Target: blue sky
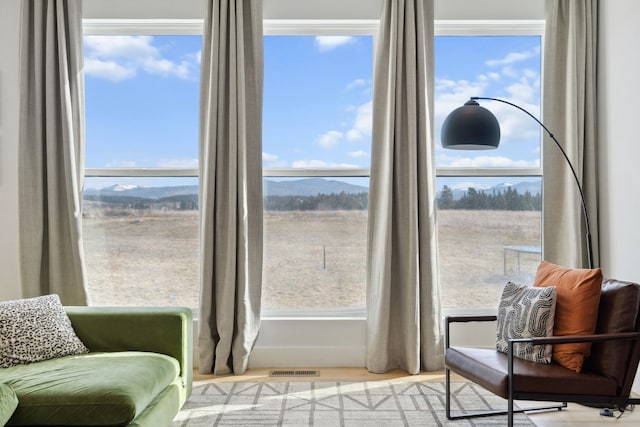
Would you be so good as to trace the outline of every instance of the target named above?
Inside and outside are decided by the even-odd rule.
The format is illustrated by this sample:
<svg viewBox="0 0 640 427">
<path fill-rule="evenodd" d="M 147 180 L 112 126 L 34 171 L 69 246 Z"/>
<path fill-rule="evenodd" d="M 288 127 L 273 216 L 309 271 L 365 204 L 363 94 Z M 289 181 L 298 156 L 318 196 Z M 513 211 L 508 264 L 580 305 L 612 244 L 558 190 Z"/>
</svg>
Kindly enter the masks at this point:
<svg viewBox="0 0 640 427">
<path fill-rule="evenodd" d="M 197 167 L 198 143 L 198 105 L 201 38 L 197 36 L 85 36 L 85 53 L 87 138 L 86 167 Z M 371 37 L 354 37 L 270 36 L 265 38 L 265 76 L 263 128 L 263 167 L 368 167 L 370 161 L 373 49 Z M 540 79 L 540 39 L 536 37 L 436 37 L 435 122 L 436 160 L 437 166 L 501 167 L 538 165 L 540 156 L 539 131 L 537 124 L 523 113 L 503 104 L 482 103 L 495 113 L 500 123 L 503 136 L 499 150 L 477 152 L 442 150 L 439 140 L 440 124 L 449 112 L 460 106 L 471 96 L 491 96 L 509 99 L 539 117 Z M 457 180 L 455 186 L 468 184 Z"/>
</svg>

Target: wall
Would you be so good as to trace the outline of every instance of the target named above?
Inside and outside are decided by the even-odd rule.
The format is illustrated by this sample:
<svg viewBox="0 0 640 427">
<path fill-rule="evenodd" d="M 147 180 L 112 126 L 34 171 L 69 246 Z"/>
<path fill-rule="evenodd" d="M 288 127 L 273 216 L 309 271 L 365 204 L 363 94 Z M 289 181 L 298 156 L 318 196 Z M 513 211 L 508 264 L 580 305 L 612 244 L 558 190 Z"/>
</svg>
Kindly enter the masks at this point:
<svg viewBox="0 0 640 427">
<path fill-rule="evenodd" d="M 640 154 L 637 132 L 637 118 L 640 113 L 640 105 L 636 102 L 640 97 L 640 86 L 637 79 L 640 74 L 640 56 L 635 53 L 640 42 L 640 28 L 637 24 L 637 18 L 640 14 L 640 3 L 636 0 L 600 1 L 599 25 L 598 94 L 600 155 L 600 188 L 601 200 L 600 223 L 601 263 L 605 277 L 640 282 L 640 265 L 638 261 L 638 243 L 640 239 L 640 225 L 637 220 L 640 209 L 640 169 L 638 165 Z M 634 391 L 640 394 L 640 373 L 636 378 Z"/>
<path fill-rule="evenodd" d="M 269 19 L 375 19 L 379 18 L 383 0 L 263 0 L 264 8 L 264 18 Z M 84 13 L 86 18 L 124 18 L 155 19 L 160 18 L 193 19 L 202 18 L 204 0 L 182 0 L 178 1 L 164 0 L 84 0 Z M 436 19 L 485 19 L 489 20 L 512 19 L 544 19 L 544 0 L 435 0 L 435 11 Z"/>
<path fill-rule="evenodd" d="M 640 27 L 636 26 L 635 17 L 640 16 L 640 3 L 635 0 L 600 1 L 599 105 L 600 115 L 602 201 L 600 235 L 603 268 L 606 276 L 640 282 L 640 266 L 635 262 L 640 232 L 636 217 L 640 207 L 640 196 L 635 188 L 640 182 L 640 170 L 636 163 L 640 156 L 640 148 L 634 139 L 636 128 L 634 121 L 640 110 L 636 103 L 640 90 L 635 77 L 640 74 L 640 56 L 631 54 L 640 40 Z M 18 65 L 20 0 L 1 0 L 0 21 L 0 301 L 20 296 L 17 254 L 18 247 L 17 170 L 19 83 Z M 342 319 L 334 320 L 302 319 L 294 320 L 266 319 L 252 361 L 252 366 L 362 366 L 364 360 L 365 324 L 363 319 Z M 202 16 L 202 0 L 183 0 L 179 2 L 154 0 L 85 0 L 85 16 L 89 18 L 198 18 Z M 544 17 L 544 0 L 436 0 L 436 19 L 540 19 Z M 265 0 L 265 18 L 303 18 L 306 13 L 312 13 L 314 18 L 330 18 L 371 19 L 377 17 L 382 0 L 318 0 L 302 2 L 298 0 Z M 480 334 L 477 329 L 470 331 L 459 331 L 462 342 L 491 345 L 492 331 L 489 327 Z M 636 380 L 636 390 L 640 394 L 640 380 Z"/>
<path fill-rule="evenodd" d="M 18 205 L 17 168 L 19 88 L 18 84 L 19 60 L 19 34 L 20 0 L 2 0 L 0 15 L 0 301 L 20 297 L 19 271 L 18 260 Z"/>
</svg>

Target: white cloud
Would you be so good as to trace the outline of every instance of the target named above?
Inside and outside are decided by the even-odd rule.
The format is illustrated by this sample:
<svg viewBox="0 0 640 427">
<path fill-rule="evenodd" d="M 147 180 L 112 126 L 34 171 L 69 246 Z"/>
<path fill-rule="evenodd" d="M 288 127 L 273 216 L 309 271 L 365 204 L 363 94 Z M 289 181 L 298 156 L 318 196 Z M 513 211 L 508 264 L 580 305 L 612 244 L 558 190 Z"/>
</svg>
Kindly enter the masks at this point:
<svg viewBox="0 0 640 427">
<path fill-rule="evenodd" d="M 157 49 L 151 44 L 153 40 L 153 36 L 84 36 L 84 44 L 88 51 L 88 55 L 106 58 L 123 58 L 134 59 L 157 55 L 158 53 Z"/>
<path fill-rule="evenodd" d="M 183 61 L 178 64 L 169 60 L 161 58 L 147 58 L 141 63 L 141 67 L 150 74 L 157 74 L 165 77 L 172 76 L 185 79 L 189 76 L 190 69 L 190 65 L 187 61 Z"/>
<path fill-rule="evenodd" d="M 280 159 L 278 155 L 272 154 L 263 151 L 262 155 L 262 159 L 265 167 L 272 168 L 280 168 L 289 167 L 288 163 L 284 160 Z"/>
<path fill-rule="evenodd" d="M 195 159 L 164 159 L 158 161 L 156 167 L 175 168 L 199 168 L 199 162 L 197 158 Z"/>
<path fill-rule="evenodd" d="M 138 70 L 165 77 L 175 77 L 183 79 L 190 78 L 199 67 L 200 52 L 186 55 L 182 61 L 173 61 L 164 57 L 160 49 L 153 45 L 154 40 L 153 36 L 84 36 L 84 43 L 86 48 L 85 61 L 85 73 L 90 76 L 107 79 L 113 81 L 119 81 L 135 77 Z"/>
<path fill-rule="evenodd" d="M 321 52 L 329 51 L 341 46 L 343 46 L 354 42 L 355 41 L 354 37 L 350 36 L 316 36 L 315 41 L 316 45 Z"/>
<path fill-rule="evenodd" d="M 320 146 L 324 148 L 332 148 L 339 144 L 343 139 L 344 135 L 341 131 L 331 130 L 324 134 L 319 137 L 317 141 Z"/>
<path fill-rule="evenodd" d="M 505 66 L 509 65 L 526 60 L 534 56 L 539 54 L 539 48 L 534 48 L 536 49 L 516 52 L 512 52 L 508 53 L 505 57 L 498 59 L 494 59 L 485 61 L 485 65 L 492 67 L 497 66 Z"/>
<path fill-rule="evenodd" d="M 349 83 L 346 87 L 347 90 L 351 90 L 358 87 L 363 87 L 367 85 L 367 81 L 366 80 L 361 78 L 357 78 Z"/>
<path fill-rule="evenodd" d="M 499 73 L 495 72 L 489 72 L 491 73 L 482 74 L 478 76 L 478 80 L 481 81 L 499 81 L 501 77 Z"/>
<path fill-rule="evenodd" d="M 128 161 L 117 160 L 109 162 L 105 165 L 105 167 L 112 168 L 129 168 L 136 167 L 136 162 L 134 161 Z"/>
<path fill-rule="evenodd" d="M 445 164 L 439 164 L 440 167 L 455 167 L 478 168 L 488 168 L 492 167 L 505 168 L 528 168 L 539 167 L 539 161 L 537 160 L 530 161 L 509 159 L 509 158 L 501 156 L 478 156 L 474 157 L 449 158 L 445 159 L 441 158 L 439 160 L 444 161 Z"/>
<path fill-rule="evenodd" d="M 114 61 L 105 61 L 94 58 L 87 58 L 84 62 L 84 69 L 86 74 L 92 76 L 109 80 L 116 82 L 135 77 L 136 73 L 135 67 L 129 67 L 119 64 Z"/>
<path fill-rule="evenodd" d="M 502 103 L 492 102 L 483 105 L 494 113 L 500 125 L 501 133 L 501 140 L 507 140 L 515 138 L 520 140 L 537 138 L 541 129 L 538 124 L 524 113 L 513 107 Z M 513 93 L 514 97 L 510 101 L 521 107 L 536 117 L 539 117 L 539 108 L 536 104 L 518 96 L 523 94 Z"/>
<path fill-rule="evenodd" d="M 347 154 L 348 156 L 354 158 L 361 158 L 368 157 L 369 155 L 366 151 L 360 150 L 356 151 L 348 152 Z"/>
<path fill-rule="evenodd" d="M 262 152 L 262 159 L 263 161 L 272 162 L 277 161 L 279 157 L 276 155 L 264 152 Z"/>
<path fill-rule="evenodd" d="M 367 136 L 371 136 L 372 126 L 372 101 L 367 102 L 367 103 L 359 105 L 356 109 L 356 116 L 352 127 L 347 132 L 347 139 L 350 141 L 361 141 Z"/>
<path fill-rule="evenodd" d="M 539 91 L 536 90 L 535 86 L 530 84 L 526 78 L 522 78 L 520 82 L 515 83 L 507 87 L 506 90 L 510 95 L 510 98 L 513 99 L 525 101 L 530 101 L 534 99 Z"/>
<path fill-rule="evenodd" d="M 501 71 L 503 76 L 509 77 L 510 78 L 515 79 L 519 76 L 518 71 L 517 69 L 510 65 L 503 67 Z"/>
<path fill-rule="evenodd" d="M 292 168 L 358 168 L 359 166 L 351 164 L 343 163 L 336 163 L 328 162 L 320 160 L 297 160 L 292 163 Z"/>
</svg>

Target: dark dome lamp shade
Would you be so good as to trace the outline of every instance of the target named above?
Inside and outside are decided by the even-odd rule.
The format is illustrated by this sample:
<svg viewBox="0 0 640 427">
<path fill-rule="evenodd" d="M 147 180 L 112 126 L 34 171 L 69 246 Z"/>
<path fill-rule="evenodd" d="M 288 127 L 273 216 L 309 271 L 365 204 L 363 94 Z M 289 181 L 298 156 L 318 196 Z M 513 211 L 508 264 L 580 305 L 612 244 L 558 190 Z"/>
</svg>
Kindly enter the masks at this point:
<svg viewBox="0 0 640 427">
<path fill-rule="evenodd" d="M 470 99 L 463 106 L 456 109 L 447 116 L 442 126 L 441 137 L 443 148 L 450 149 L 471 150 L 494 149 L 498 147 L 500 138 L 500 129 L 499 124 L 495 116 L 487 109 L 481 106 L 474 99 Z"/>
<path fill-rule="evenodd" d="M 568 165 L 572 173 L 579 192 L 585 221 L 587 254 L 588 258 L 589 268 L 594 268 L 591 233 L 589 220 L 583 190 L 575 170 L 565 151 L 552 133 L 542 122 L 529 112 L 516 104 L 498 98 L 486 97 L 472 97 L 463 106 L 456 109 L 449 114 L 443 123 L 441 131 L 441 141 L 444 149 L 474 150 L 493 149 L 498 148 L 500 137 L 500 129 L 498 121 L 490 111 L 478 104 L 477 100 L 497 101 L 511 106 L 525 113 L 541 126 L 560 151 Z"/>
</svg>

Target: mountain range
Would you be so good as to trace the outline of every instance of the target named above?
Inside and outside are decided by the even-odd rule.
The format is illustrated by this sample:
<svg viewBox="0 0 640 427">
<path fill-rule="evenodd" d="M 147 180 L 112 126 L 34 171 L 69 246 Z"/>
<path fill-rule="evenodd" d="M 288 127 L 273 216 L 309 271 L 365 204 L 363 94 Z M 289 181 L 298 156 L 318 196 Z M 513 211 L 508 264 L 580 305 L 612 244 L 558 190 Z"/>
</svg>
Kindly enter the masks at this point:
<svg viewBox="0 0 640 427">
<path fill-rule="evenodd" d="M 368 192 L 368 187 L 352 184 L 334 179 L 318 178 L 306 178 L 302 179 L 278 181 L 274 180 L 264 180 L 264 194 L 268 196 L 312 196 L 320 194 L 337 194 L 341 193 L 354 194 Z M 170 197 L 184 195 L 198 195 L 198 185 L 151 187 L 117 184 L 112 186 L 100 188 L 88 188 L 83 191 L 85 196 L 121 196 L 156 200 Z M 515 184 L 503 183 L 487 188 L 476 188 L 477 191 L 486 193 L 503 192 L 509 187 L 517 190 L 519 194 L 523 194 L 527 191 L 534 195 L 541 193 L 541 184 L 539 180 L 535 182 L 522 182 Z M 467 189 L 452 189 L 453 196 L 456 200 L 460 198 L 466 193 Z"/>
</svg>

